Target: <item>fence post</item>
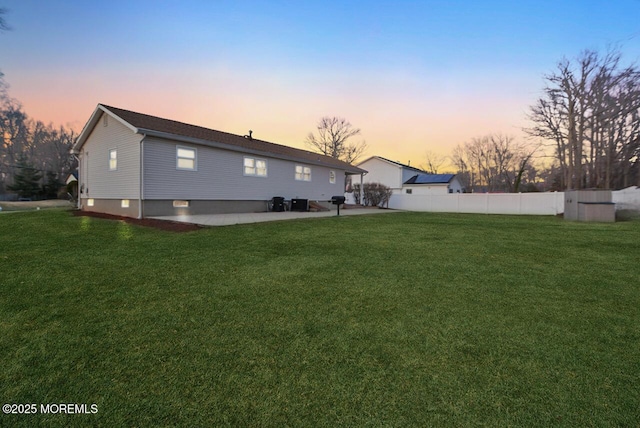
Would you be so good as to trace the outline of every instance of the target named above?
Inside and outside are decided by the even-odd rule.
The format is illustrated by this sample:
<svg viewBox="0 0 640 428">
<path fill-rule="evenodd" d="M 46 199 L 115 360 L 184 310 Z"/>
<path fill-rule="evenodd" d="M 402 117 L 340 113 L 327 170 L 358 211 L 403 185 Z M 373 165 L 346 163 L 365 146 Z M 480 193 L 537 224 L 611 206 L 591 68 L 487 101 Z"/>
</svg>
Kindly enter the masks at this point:
<svg viewBox="0 0 640 428">
<path fill-rule="evenodd" d="M 518 210 L 518 214 L 522 214 L 522 194 L 520 191 L 518 194 L 518 199 L 519 203 L 518 205 L 519 209 Z"/>
</svg>

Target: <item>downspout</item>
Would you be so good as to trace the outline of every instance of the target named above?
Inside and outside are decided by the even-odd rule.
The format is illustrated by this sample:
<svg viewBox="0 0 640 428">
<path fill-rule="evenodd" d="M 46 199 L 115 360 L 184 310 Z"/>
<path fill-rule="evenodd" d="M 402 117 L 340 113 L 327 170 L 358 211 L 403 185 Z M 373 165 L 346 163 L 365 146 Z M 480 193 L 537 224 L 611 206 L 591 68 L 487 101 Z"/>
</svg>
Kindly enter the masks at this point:
<svg viewBox="0 0 640 428">
<path fill-rule="evenodd" d="M 138 219 L 142 219 L 144 214 L 143 210 L 144 190 L 144 139 L 146 138 L 146 134 L 142 134 L 144 135 L 140 141 L 140 160 L 139 165 L 140 165 L 139 188 L 138 211 Z"/>
<path fill-rule="evenodd" d="M 77 154 L 72 152 L 73 157 L 75 158 L 78 163 L 78 178 L 77 183 L 78 181 L 77 190 L 77 194 L 76 209 L 80 210 L 80 202 L 81 198 L 80 197 L 80 188 L 81 178 L 82 176 L 80 172 L 80 168 L 81 162 L 80 164 L 80 159 L 77 155 Z"/>
</svg>

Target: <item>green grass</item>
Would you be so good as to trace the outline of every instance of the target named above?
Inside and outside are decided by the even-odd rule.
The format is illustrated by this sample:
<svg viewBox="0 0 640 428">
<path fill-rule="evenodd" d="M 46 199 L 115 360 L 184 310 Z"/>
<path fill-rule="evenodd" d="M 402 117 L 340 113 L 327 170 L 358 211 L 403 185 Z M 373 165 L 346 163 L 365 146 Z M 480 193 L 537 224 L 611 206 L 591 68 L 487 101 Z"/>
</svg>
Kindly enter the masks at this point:
<svg viewBox="0 0 640 428">
<path fill-rule="evenodd" d="M 97 403 L 99 412 L 87 415 L 0 415 L 0 426 L 425 426 L 558 426 L 577 427 L 638 426 L 640 422 L 640 222 L 593 224 L 566 222 L 557 218 L 410 213 L 317 219 L 215 228 L 182 234 L 137 227 L 120 222 L 73 216 L 59 210 L 0 215 L 0 403 Z"/>
</svg>

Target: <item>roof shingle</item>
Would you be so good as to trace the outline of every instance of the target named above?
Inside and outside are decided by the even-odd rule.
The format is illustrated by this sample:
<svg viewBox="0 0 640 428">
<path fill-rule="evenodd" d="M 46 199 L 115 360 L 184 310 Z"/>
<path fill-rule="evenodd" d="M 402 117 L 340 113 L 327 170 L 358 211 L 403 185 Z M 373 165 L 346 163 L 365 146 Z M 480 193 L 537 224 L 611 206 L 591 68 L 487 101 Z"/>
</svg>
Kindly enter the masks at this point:
<svg viewBox="0 0 640 428">
<path fill-rule="evenodd" d="M 206 128 L 181 122 L 135 112 L 106 105 L 100 103 L 101 107 L 125 121 L 142 133 L 152 134 L 167 134 L 167 137 L 173 137 L 177 139 L 188 139 L 197 144 L 215 143 L 224 145 L 233 150 L 260 153 L 278 158 L 282 158 L 342 169 L 354 173 L 361 173 L 366 171 L 342 161 L 328 156 L 270 142 Z"/>
</svg>

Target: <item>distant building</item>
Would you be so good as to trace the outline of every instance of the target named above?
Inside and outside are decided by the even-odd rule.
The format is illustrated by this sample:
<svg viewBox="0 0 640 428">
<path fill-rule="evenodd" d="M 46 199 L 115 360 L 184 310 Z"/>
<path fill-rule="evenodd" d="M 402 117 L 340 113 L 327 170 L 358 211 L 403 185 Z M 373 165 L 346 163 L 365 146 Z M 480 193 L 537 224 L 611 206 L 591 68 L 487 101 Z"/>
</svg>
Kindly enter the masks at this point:
<svg viewBox="0 0 640 428">
<path fill-rule="evenodd" d="M 367 171 L 363 178 L 363 183 L 368 183 L 375 182 L 383 184 L 393 190 L 394 193 L 401 193 L 404 182 L 417 174 L 425 174 L 426 172 L 421 169 L 417 168 L 384 158 L 380 156 L 373 156 L 360 163 L 356 166 Z"/>
<path fill-rule="evenodd" d="M 438 194 L 459 193 L 463 193 L 464 189 L 455 174 L 433 174 L 422 173 L 413 176 L 403 183 L 403 193 L 408 194 Z"/>
</svg>

